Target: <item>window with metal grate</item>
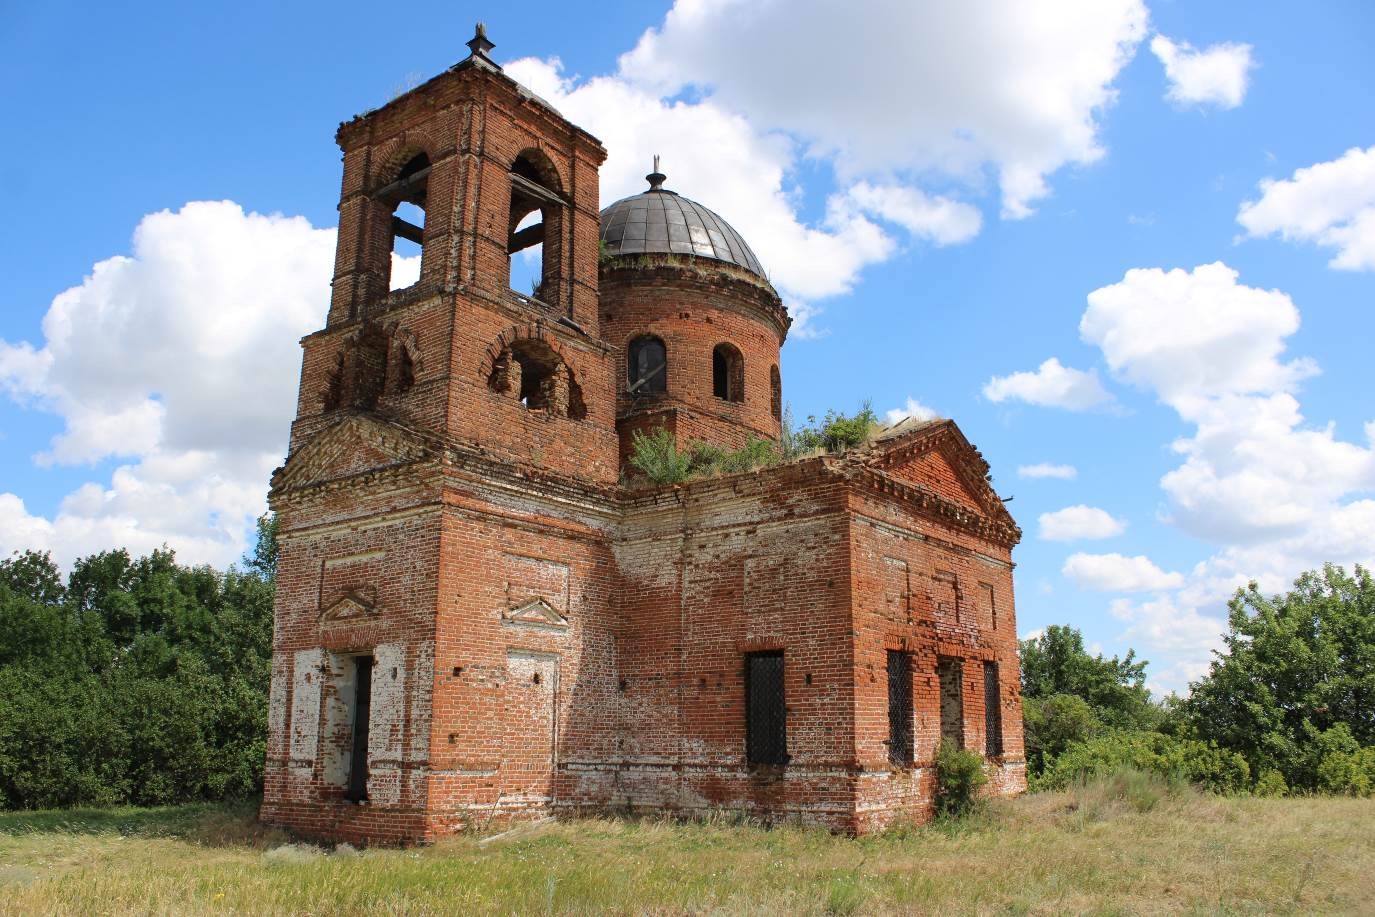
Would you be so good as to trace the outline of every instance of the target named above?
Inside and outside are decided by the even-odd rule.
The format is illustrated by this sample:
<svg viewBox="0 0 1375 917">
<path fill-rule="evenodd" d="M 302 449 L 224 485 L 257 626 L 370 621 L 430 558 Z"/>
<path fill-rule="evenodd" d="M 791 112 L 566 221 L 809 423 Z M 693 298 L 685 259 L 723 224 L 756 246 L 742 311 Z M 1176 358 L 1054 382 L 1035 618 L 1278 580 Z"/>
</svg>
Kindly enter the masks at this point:
<svg viewBox="0 0 1375 917">
<path fill-rule="evenodd" d="M 983 666 L 984 672 L 984 688 L 986 755 L 991 758 L 1003 754 L 1002 725 L 998 665 L 994 662 L 985 662 Z"/>
<path fill-rule="evenodd" d="M 746 677 L 747 763 L 752 764 L 787 764 L 788 758 L 786 747 L 786 716 L 784 682 L 784 657 L 782 651 L 771 651 L 746 654 Z"/>
<path fill-rule="evenodd" d="M 913 654 L 894 650 L 887 650 L 889 736 L 888 743 L 888 759 L 893 764 L 903 766 L 912 764 L 914 757 L 913 736 L 912 685 L 911 672 Z"/>
</svg>

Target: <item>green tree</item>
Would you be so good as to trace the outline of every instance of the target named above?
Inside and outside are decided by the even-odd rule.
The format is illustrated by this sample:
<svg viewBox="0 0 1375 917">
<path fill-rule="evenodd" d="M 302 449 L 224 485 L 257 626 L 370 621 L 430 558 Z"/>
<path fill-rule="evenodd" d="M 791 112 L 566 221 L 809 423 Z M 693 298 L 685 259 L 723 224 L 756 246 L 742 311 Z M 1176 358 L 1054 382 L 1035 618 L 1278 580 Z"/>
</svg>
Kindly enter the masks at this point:
<svg viewBox="0 0 1375 917">
<path fill-rule="evenodd" d="M 244 797 L 261 788 L 271 650 L 273 586 L 277 550 L 275 520 L 260 519 L 258 544 L 245 570 L 182 566 L 167 549 L 136 559 L 120 549 L 77 560 L 65 584 L 49 556 L 28 551 L 0 563 L 0 725 L 0 806 L 9 808 L 128 803 L 149 804 Z"/>
<path fill-rule="evenodd" d="M 1051 625 L 1040 636 L 1020 642 L 1022 686 L 1024 698 L 1046 699 L 1056 695 L 1075 695 L 1087 704 L 1096 720 L 1106 727 L 1153 728 L 1161 719 L 1161 709 L 1152 702 L 1145 684 L 1146 660 L 1136 660 L 1134 651 L 1129 650 L 1124 658 L 1090 655 L 1085 648 L 1082 635 L 1078 629 L 1065 625 Z"/>
<path fill-rule="evenodd" d="M 280 549 L 278 538 L 280 526 L 279 517 L 274 513 L 265 513 L 256 520 L 257 537 L 253 553 L 243 558 L 247 569 L 270 581 L 275 578 Z"/>
<path fill-rule="evenodd" d="M 1102 725 L 1092 708 L 1083 698 L 1073 694 L 1057 694 L 1046 697 L 1023 697 L 1023 710 L 1026 756 L 1032 775 L 1041 774 L 1047 766 L 1074 744 L 1086 741 L 1101 731 Z"/>
<path fill-rule="evenodd" d="M 1290 789 L 1311 791 L 1329 789 L 1350 760 L 1364 761 L 1361 750 L 1375 746 L 1375 582 L 1368 571 L 1357 565 L 1353 576 L 1339 566 L 1327 565 L 1320 571 L 1304 572 L 1286 594 L 1266 597 L 1254 583 L 1237 592 L 1229 604 L 1229 627 L 1224 650 L 1216 654 L 1209 671 L 1180 706 L 1181 718 L 1189 732 L 1244 756 L 1254 774 L 1277 771 Z"/>
</svg>

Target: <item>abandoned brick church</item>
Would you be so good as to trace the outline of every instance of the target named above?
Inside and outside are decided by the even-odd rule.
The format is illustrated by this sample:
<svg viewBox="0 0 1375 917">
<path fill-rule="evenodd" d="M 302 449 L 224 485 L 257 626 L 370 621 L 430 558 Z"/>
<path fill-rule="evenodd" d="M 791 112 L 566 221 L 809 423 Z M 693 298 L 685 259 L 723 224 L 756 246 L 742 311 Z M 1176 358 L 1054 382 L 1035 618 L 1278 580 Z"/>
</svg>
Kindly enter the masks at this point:
<svg viewBox="0 0 1375 917">
<path fill-rule="evenodd" d="M 340 126 L 343 178 L 331 304 L 324 329 L 307 336 L 288 459 L 273 477 L 270 503 L 282 522 L 263 819 L 313 836 L 360 842 L 419 843 L 494 819 L 627 808 L 688 814 L 719 808 L 863 833 L 932 811 L 934 752 L 943 735 L 987 756 L 993 793 L 1011 794 L 1025 787 L 1011 552 L 1021 533 L 988 483 L 988 466 L 951 421 L 903 421 L 853 451 L 804 457 L 754 471 L 658 487 L 625 472 L 633 433 L 665 427 L 679 439 L 739 448 L 749 437 L 780 438 L 783 394 L 778 360 L 790 319 L 749 245 L 714 212 L 667 189 L 656 167 L 647 190 L 598 211 L 601 143 L 501 71 L 480 28 L 465 61 L 383 106 Z M 512 255 L 542 244 L 542 278 L 530 296 L 510 289 Z M 421 248 L 419 281 L 393 289 L 392 254 L 407 239 Z"/>
</svg>

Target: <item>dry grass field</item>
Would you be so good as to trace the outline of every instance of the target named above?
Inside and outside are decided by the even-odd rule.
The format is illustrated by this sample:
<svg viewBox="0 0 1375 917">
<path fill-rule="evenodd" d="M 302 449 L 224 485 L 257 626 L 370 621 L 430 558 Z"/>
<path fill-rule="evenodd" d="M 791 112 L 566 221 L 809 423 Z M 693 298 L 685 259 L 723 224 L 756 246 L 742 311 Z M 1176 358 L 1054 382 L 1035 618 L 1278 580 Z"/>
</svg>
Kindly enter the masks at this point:
<svg viewBox="0 0 1375 917">
<path fill-rule="evenodd" d="M 1 814 L 0 819 L 0 914 L 558 914 L 1210 913 L 1375 913 L 1375 800 L 1216 798 L 1165 788 L 1157 781 L 1121 776 L 1067 793 L 1037 794 L 996 805 L 965 823 L 898 829 L 881 836 L 854 840 L 803 827 L 764 828 L 734 822 L 728 815 L 693 823 L 627 819 L 596 819 L 529 826 L 485 844 L 466 836 L 419 850 L 325 850 L 305 845 L 255 823 L 251 808 L 191 807 Z"/>
</svg>

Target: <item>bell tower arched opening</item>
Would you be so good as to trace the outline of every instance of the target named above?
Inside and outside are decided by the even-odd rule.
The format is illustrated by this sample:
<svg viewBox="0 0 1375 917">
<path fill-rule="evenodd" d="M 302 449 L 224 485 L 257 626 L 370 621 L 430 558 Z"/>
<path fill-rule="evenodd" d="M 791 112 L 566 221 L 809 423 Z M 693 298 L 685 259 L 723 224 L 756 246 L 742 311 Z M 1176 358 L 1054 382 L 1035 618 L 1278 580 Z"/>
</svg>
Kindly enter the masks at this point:
<svg viewBox="0 0 1375 917">
<path fill-rule="evenodd" d="M 510 170 L 510 202 L 508 228 L 509 281 L 511 289 L 523 296 L 549 304 L 556 304 L 559 298 L 559 284 L 563 273 L 561 261 L 561 241 L 565 207 L 557 172 L 538 150 L 527 150 L 515 158 Z"/>
</svg>

